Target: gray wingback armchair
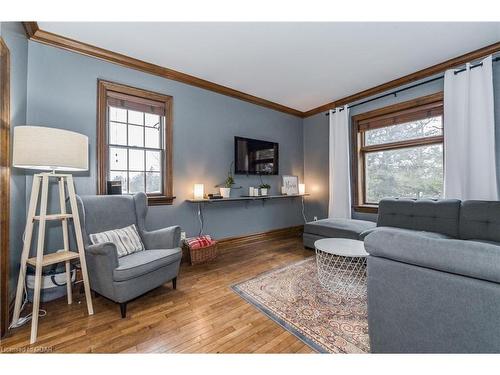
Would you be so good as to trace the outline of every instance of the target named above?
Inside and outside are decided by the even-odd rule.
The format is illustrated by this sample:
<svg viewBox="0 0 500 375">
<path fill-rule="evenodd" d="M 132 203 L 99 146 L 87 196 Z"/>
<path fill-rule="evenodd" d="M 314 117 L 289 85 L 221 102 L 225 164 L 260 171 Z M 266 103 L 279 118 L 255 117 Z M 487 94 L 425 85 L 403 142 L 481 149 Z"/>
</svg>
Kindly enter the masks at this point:
<svg viewBox="0 0 500 375">
<path fill-rule="evenodd" d="M 120 304 L 122 318 L 126 317 L 126 306 L 129 301 L 171 280 L 175 290 L 182 253 L 180 247 L 180 226 L 174 226 L 153 231 L 145 231 L 145 219 L 147 212 L 147 196 L 143 193 L 132 195 L 117 195 L 77 196 L 77 200 L 82 230 L 91 289 L 95 292 Z M 135 223 L 146 250 L 118 258 L 116 246 L 110 242 L 92 245 L 89 238 L 90 234 L 126 227 Z"/>
</svg>

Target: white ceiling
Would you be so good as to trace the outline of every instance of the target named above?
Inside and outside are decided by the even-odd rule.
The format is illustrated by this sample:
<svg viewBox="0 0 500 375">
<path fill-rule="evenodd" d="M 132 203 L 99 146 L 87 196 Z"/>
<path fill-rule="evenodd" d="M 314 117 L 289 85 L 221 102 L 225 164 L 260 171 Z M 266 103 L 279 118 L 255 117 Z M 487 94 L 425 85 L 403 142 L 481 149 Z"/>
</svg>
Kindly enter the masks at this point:
<svg viewBox="0 0 500 375">
<path fill-rule="evenodd" d="M 309 110 L 329 102 L 391 80 L 496 42 L 500 41 L 500 23 L 269 23 L 175 23 L 159 22 L 153 23 L 97 22 L 38 22 L 41 29 L 189 74 L 303 111 Z"/>
</svg>

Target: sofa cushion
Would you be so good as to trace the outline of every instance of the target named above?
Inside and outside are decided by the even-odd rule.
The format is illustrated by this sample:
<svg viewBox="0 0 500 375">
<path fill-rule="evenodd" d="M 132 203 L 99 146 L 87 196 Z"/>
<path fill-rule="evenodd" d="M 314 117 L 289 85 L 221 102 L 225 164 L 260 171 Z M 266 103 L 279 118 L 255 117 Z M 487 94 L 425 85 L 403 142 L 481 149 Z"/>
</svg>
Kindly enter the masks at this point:
<svg viewBox="0 0 500 375">
<path fill-rule="evenodd" d="M 307 223 L 304 226 L 304 233 L 307 233 L 330 238 L 343 238 L 358 239 L 360 233 L 368 229 L 373 228 L 377 225 L 373 222 L 361 220 L 349 219 L 332 218 L 328 219 L 324 219 Z"/>
<path fill-rule="evenodd" d="M 359 240 L 365 241 L 364 240 L 366 237 L 368 235 L 379 228 L 380 227 L 372 227 L 374 228 L 370 228 L 366 230 L 365 230 L 359 234 Z"/>
<path fill-rule="evenodd" d="M 409 229 L 400 228 L 386 227 L 377 227 L 365 231 L 360 234 L 360 239 L 363 240 L 370 234 L 377 231 L 385 229 L 396 229 L 401 232 L 416 233 L 420 234 L 422 236 L 427 238 L 444 239 L 450 239 L 454 238 L 445 234 L 433 232 L 425 231 L 420 231 Z"/>
<path fill-rule="evenodd" d="M 154 271 L 160 268 L 178 261 L 180 261 L 182 253 L 181 248 L 176 248 L 172 249 L 165 249 L 147 250 L 131 254 L 121 258 L 119 258 L 119 265 L 113 272 L 113 277 L 114 281 L 123 281 L 138 277 Z"/>
<path fill-rule="evenodd" d="M 489 244 L 497 246 L 500 246 L 500 242 L 484 240 L 476 239 L 470 239 L 466 241 L 475 242 Z"/>
<path fill-rule="evenodd" d="M 381 257 L 405 263 L 456 274 L 500 283 L 500 246 L 474 241 L 436 238 L 424 233 L 393 228 L 381 228 L 366 237 L 365 242 L 365 249 L 372 256 Z"/>
<path fill-rule="evenodd" d="M 139 251 L 143 251 L 145 248 L 134 224 L 123 228 L 110 230 L 105 232 L 95 233 L 89 235 L 90 240 L 93 245 L 111 242 L 115 245 L 118 257 L 126 256 Z"/>
<path fill-rule="evenodd" d="M 500 202 L 494 201 L 478 201 L 471 200 L 462 202 L 460 213 L 460 239 L 473 239 L 500 242 Z"/>
<path fill-rule="evenodd" d="M 377 226 L 384 227 L 393 227 L 440 233 L 445 234 L 451 237 L 458 237 L 459 229 L 459 221 L 460 201 L 452 199 L 434 200 L 420 199 L 422 200 L 390 198 L 392 199 L 384 199 L 379 202 L 378 217 Z"/>
</svg>

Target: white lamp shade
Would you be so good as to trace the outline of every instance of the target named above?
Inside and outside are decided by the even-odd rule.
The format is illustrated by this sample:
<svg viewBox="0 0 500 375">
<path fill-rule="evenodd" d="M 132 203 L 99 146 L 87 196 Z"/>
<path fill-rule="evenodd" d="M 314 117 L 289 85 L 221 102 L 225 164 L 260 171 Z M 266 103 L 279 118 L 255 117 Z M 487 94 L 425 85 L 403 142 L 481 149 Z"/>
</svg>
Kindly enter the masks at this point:
<svg viewBox="0 0 500 375">
<path fill-rule="evenodd" d="M 202 184 L 194 184 L 194 199 L 203 199 L 204 197 L 204 185 Z"/>
<path fill-rule="evenodd" d="M 304 195 L 305 193 L 305 184 L 299 184 L 299 193 L 300 195 Z"/>
<path fill-rule="evenodd" d="M 78 133 L 65 130 L 46 127 L 32 126 L 19 126 L 14 128 L 13 151 L 13 166 L 20 168 L 43 170 L 78 171 L 88 170 L 88 137 Z"/>
</svg>

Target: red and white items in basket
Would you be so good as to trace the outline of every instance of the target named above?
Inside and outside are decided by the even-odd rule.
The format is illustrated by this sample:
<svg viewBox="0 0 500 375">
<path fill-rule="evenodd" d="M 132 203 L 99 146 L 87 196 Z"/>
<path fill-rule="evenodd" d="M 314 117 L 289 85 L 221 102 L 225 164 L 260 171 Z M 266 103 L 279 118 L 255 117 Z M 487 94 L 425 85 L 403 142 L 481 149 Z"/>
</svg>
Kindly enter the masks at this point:
<svg viewBox="0 0 500 375">
<path fill-rule="evenodd" d="M 216 241 L 212 239 L 209 235 L 203 235 L 201 236 L 189 238 L 185 240 L 186 245 L 192 250 L 194 250 L 210 246 L 216 243 Z"/>
</svg>

